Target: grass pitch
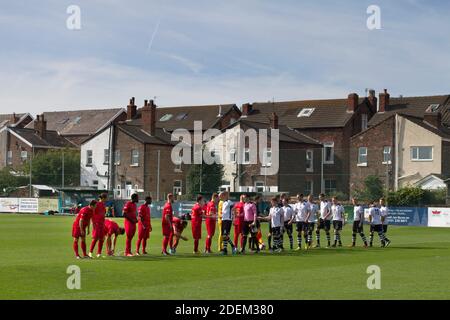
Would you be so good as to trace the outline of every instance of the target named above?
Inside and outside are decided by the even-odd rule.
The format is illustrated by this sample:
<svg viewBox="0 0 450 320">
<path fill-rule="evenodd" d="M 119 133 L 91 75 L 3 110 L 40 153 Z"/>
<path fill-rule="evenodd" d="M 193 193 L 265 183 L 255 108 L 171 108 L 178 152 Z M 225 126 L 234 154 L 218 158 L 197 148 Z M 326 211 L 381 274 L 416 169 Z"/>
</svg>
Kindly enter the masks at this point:
<svg viewBox="0 0 450 320">
<path fill-rule="evenodd" d="M 379 238 L 375 238 L 376 247 L 368 249 L 360 248 L 314 249 L 307 252 L 287 252 L 280 254 L 263 253 L 259 255 L 231 256 L 192 256 L 192 241 L 182 242 L 176 256 L 164 257 L 160 255 L 161 239 L 160 220 L 152 220 L 153 230 L 148 249 L 151 255 L 131 258 L 118 257 L 89 260 L 76 260 L 72 251 L 71 227 L 74 217 L 49 217 L 33 215 L 12 215 L 0 214 L 0 299 L 253 299 L 450 299 L 450 230 L 442 228 L 404 227 L 390 227 L 389 234 L 392 244 L 386 249 L 379 248 Z M 66 271 L 69 265 L 78 265 L 81 269 L 81 290 L 69 290 L 66 286 L 68 275 Z M 366 271 L 369 265 L 378 265 L 381 269 L 381 290 L 369 290 L 366 285 L 369 275 Z M 351 242 L 350 224 L 344 230 L 342 238 L 345 246 Z M 118 250 L 123 253 L 125 240 L 122 235 L 118 241 Z M 185 233 L 191 238 L 190 225 Z M 124 220 L 116 219 L 121 226 Z M 212 248 L 218 247 L 215 240 Z M 204 238 L 200 244 L 204 247 Z M 285 248 L 288 241 L 285 237 Z"/>
</svg>

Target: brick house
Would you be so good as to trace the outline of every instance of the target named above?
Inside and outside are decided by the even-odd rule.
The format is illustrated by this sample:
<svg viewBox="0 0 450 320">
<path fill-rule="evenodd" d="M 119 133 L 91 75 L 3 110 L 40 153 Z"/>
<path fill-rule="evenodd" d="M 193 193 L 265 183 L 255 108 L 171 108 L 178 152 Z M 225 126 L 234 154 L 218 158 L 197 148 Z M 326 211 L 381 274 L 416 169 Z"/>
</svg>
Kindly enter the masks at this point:
<svg viewBox="0 0 450 320">
<path fill-rule="evenodd" d="M 47 122 L 43 116 L 38 116 L 35 122 L 36 129 L 30 129 L 19 126 L 7 126 L 0 130 L 2 145 L 2 151 L 0 154 L 0 168 L 9 167 L 14 170 L 18 170 L 22 167 L 23 163 L 34 157 L 34 155 L 40 152 L 45 152 L 49 150 L 68 148 L 75 148 L 76 146 L 68 140 L 61 136 L 58 132 L 47 129 Z"/>
<path fill-rule="evenodd" d="M 270 124 L 251 121 L 243 118 L 222 130 L 222 134 L 205 143 L 209 151 L 221 158 L 224 168 L 224 180 L 222 189 L 234 192 L 287 192 L 291 194 L 302 193 L 308 194 L 313 193 L 319 193 L 321 188 L 321 169 L 322 145 L 315 140 L 286 126 L 278 124 L 278 117 L 274 112 L 271 116 Z M 271 134 L 271 129 L 279 129 L 279 150 L 276 154 L 272 153 Z M 274 157 L 278 157 L 279 168 L 276 173 L 271 173 Z M 263 145 L 264 150 L 260 150 L 261 134 L 267 133 L 267 144 Z M 263 153 L 263 162 L 257 154 L 252 161 L 250 154 L 253 150 Z M 254 136 L 248 135 L 249 131 L 255 132 Z M 266 174 L 268 168 L 270 174 Z"/>
<path fill-rule="evenodd" d="M 350 93 L 346 99 L 318 100 L 310 100 L 245 104 L 242 107 L 242 117 L 250 121 L 268 123 L 271 113 L 275 112 L 279 117 L 280 124 L 287 126 L 296 130 L 323 144 L 323 173 L 322 192 L 330 194 L 338 191 L 348 195 L 349 191 L 350 161 L 350 137 L 367 128 L 368 123 L 377 111 L 377 99 L 372 89 L 368 97 L 361 98 L 355 93 Z M 385 94 L 380 94 L 380 99 L 384 99 Z"/>
<path fill-rule="evenodd" d="M 364 187 L 364 180 L 369 176 L 377 176 L 389 190 L 395 190 L 403 186 L 420 184 L 425 181 L 427 177 L 433 176 L 443 180 L 450 176 L 450 95 L 421 97 L 410 97 L 392 98 L 387 94 L 386 99 L 380 102 L 379 111 L 369 122 L 367 130 L 355 135 L 351 139 L 350 165 L 351 179 L 351 193 Z"/>
</svg>

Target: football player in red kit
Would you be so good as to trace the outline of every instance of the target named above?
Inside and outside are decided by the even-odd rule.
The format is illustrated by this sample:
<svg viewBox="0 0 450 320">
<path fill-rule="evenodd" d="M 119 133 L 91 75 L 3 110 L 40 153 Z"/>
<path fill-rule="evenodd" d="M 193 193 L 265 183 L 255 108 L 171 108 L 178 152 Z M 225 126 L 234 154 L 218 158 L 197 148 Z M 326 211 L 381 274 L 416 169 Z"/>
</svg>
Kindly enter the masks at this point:
<svg viewBox="0 0 450 320">
<path fill-rule="evenodd" d="M 240 198 L 240 202 L 237 203 L 234 207 L 235 212 L 234 221 L 234 242 L 233 242 L 235 247 L 238 248 L 239 238 L 240 236 L 240 240 L 241 248 L 242 250 L 243 240 L 243 235 L 244 213 L 244 208 L 246 195 L 241 195 Z"/>
<path fill-rule="evenodd" d="M 135 234 L 136 230 L 137 217 L 136 212 L 137 214 L 137 209 L 136 204 L 140 201 L 137 193 L 131 195 L 131 201 L 127 202 L 123 209 L 123 215 L 125 219 L 124 223 L 126 235 L 126 241 L 125 256 L 133 256 L 131 250 L 132 240 Z"/>
<path fill-rule="evenodd" d="M 182 235 L 182 233 L 185 229 L 187 226 L 187 221 L 185 216 L 181 217 L 183 218 L 173 217 L 172 222 L 173 230 L 172 234 L 174 239 L 172 251 L 175 252 L 180 240 L 181 239 L 187 242 L 188 238 Z"/>
<path fill-rule="evenodd" d="M 104 230 L 104 226 L 106 210 L 105 204 L 107 200 L 107 193 L 102 193 L 100 196 L 95 209 L 93 213 L 92 220 L 93 225 L 92 240 L 90 247 L 89 253 L 89 257 L 93 258 L 93 253 L 95 246 L 98 240 L 97 258 L 101 256 L 104 240 L 105 235 Z"/>
<path fill-rule="evenodd" d="M 197 198 L 197 202 L 193 207 L 191 211 L 191 218 L 192 234 L 194 241 L 194 254 L 198 254 L 200 253 L 198 249 L 199 244 L 199 240 L 201 239 L 202 228 L 202 224 L 204 212 L 204 203 L 203 196 L 199 195 Z"/>
<path fill-rule="evenodd" d="M 145 199 L 145 203 L 139 207 L 138 212 L 138 239 L 136 249 L 136 254 L 140 256 L 140 246 L 142 242 L 142 249 L 143 254 L 147 254 L 146 249 L 147 241 L 150 236 L 150 232 L 152 231 L 150 206 L 152 202 L 152 198 L 148 196 Z"/>
<path fill-rule="evenodd" d="M 170 253 L 175 253 L 175 249 L 173 247 L 173 228 L 172 224 L 173 212 L 173 207 L 172 207 L 174 200 L 173 194 L 169 193 L 167 196 L 167 201 L 163 209 L 162 218 L 162 234 L 163 234 L 162 253 L 164 255 L 168 255 L 167 247 L 170 241 Z"/>
<path fill-rule="evenodd" d="M 124 228 L 120 228 L 118 224 L 110 219 L 106 219 L 105 222 L 105 227 L 106 243 L 107 255 L 109 256 L 113 256 L 116 246 L 117 239 L 118 235 L 122 235 L 126 232 Z M 112 237 L 114 237 L 114 240 L 112 240 Z"/>
<path fill-rule="evenodd" d="M 81 246 L 83 253 L 83 257 L 88 258 L 86 250 L 86 242 L 85 240 L 86 234 L 89 234 L 90 222 L 95 208 L 98 201 L 92 200 L 89 205 L 81 209 L 77 215 L 72 227 L 73 247 L 74 252 L 77 259 L 81 258 L 79 254 L 78 247 L 78 241 L 81 237 Z"/>
<path fill-rule="evenodd" d="M 211 201 L 207 204 L 206 211 L 206 216 L 205 223 L 207 232 L 207 236 L 205 248 L 205 253 L 211 253 L 211 249 L 212 239 L 214 236 L 216 227 L 217 213 L 217 209 L 219 198 L 217 193 L 213 193 Z"/>
</svg>

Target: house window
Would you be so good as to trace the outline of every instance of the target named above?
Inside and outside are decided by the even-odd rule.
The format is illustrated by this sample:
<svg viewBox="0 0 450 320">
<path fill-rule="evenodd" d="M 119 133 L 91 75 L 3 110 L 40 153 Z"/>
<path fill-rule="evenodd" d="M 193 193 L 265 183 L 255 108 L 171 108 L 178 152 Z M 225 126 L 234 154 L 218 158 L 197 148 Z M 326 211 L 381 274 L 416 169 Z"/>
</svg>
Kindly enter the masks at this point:
<svg viewBox="0 0 450 320">
<path fill-rule="evenodd" d="M 366 114 L 362 114 L 361 117 L 361 126 L 363 131 L 367 129 L 368 127 L 368 115 Z"/>
<path fill-rule="evenodd" d="M 391 147 L 389 146 L 385 146 L 383 149 L 383 164 L 391 164 Z"/>
<path fill-rule="evenodd" d="M 334 164 L 334 142 L 325 142 L 324 145 L 324 164 Z"/>
<path fill-rule="evenodd" d="M 93 164 L 93 151 L 91 150 L 87 150 L 86 155 L 86 166 L 92 166 Z"/>
<path fill-rule="evenodd" d="M 13 156 L 12 151 L 8 151 L 7 154 L 7 163 L 8 165 L 12 165 L 13 161 L 12 160 Z"/>
<path fill-rule="evenodd" d="M 306 153 L 306 171 L 308 172 L 312 172 L 314 171 L 313 164 L 313 150 L 307 150 Z"/>
<path fill-rule="evenodd" d="M 313 181 L 311 180 L 306 180 L 305 183 L 304 194 L 307 195 L 313 194 Z"/>
<path fill-rule="evenodd" d="M 138 166 L 139 164 L 139 151 L 137 150 L 132 150 L 131 153 L 131 165 L 134 166 Z"/>
<path fill-rule="evenodd" d="M 174 171 L 177 172 L 182 172 L 182 168 L 181 161 L 180 163 L 176 163 L 175 166 Z"/>
<path fill-rule="evenodd" d="M 366 147 L 359 147 L 358 152 L 358 166 L 367 166 L 368 154 L 368 148 Z"/>
<path fill-rule="evenodd" d="M 229 155 L 229 159 L 230 163 L 236 163 L 236 149 L 231 149 Z"/>
<path fill-rule="evenodd" d="M 298 117 L 310 117 L 314 111 L 316 109 L 314 108 L 304 108 L 300 110 L 297 116 Z"/>
<path fill-rule="evenodd" d="M 98 180 L 93 180 L 93 184 L 94 186 L 98 186 L 99 182 Z"/>
<path fill-rule="evenodd" d="M 109 149 L 104 149 L 104 164 L 109 164 L 110 158 Z"/>
<path fill-rule="evenodd" d="M 171 114 L 167 114 L 163 115 L 160 119 L 161 122 L 164 122 L 169 120 L 174 116 Z"/>
<path fill-rule="evenodd" d="M 28 157 L 28 152 L 26 151 L 21 151 L 21 158 L 22 162 L 23 162 L 27 161 Z"/>
<path fill-rule="evenodd" d="M 265 186 L 264 187 L 264 182 L 258 181 L 256 182 L 255 183 L 255 188 L 256 192 L 264 192 Z"/>
<path fill-rule="evenodd" d="M 251 149 L 248 148 L 244 149 L 244 159 L 243 164 L 249 164 L 250 162 L 250 150 Z"/>
<path fill-rule="evenodd" d="M 116 150 L 115 153 L 115 165 L 120 165 L 121 159 L 121 155 L 120 150 Z"/>
<path fill-rule="evenodd" d="M 430 146 L 421 146 L 419 147 L 411 147 L 411 160 L 414 161 L 433 161 L 433 148 Z"/>
<path fill-rule="evenodd" d="M 327 194 L 331 194 L 336 192 L 337 190 L 336 184 L 336 180 L 326 180 L 324 181 L 325 185 L 325 193 Z"/>
<path fill-rule="evenodd" d="M 178 121 L 179 121 L 183 120 L 187 118 L 187 113 L 181 113 L 177 115 L 175 119 Z"/>
<path fill-rule="evenodd" d="M 264 151 L 263 156 L 263 160 L 262 165 L 265 166 L 270 167 L 272 163 L 272 155 L 271 148 L 265 148 Z"/>
<path fill-rule="evenodd" d="M 173 189 L 173 194 L 177 195 L 181 195 L 182 193 L 182 181 L 180 180 L 174 180 Z"/>
</svg>

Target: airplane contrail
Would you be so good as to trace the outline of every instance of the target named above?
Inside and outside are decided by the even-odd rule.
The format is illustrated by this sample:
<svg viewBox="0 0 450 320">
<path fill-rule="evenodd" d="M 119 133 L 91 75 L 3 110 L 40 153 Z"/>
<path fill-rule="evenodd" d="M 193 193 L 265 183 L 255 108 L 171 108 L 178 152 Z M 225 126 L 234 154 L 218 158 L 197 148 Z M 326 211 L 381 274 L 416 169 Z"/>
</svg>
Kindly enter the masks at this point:
<svg viewBox="0 0 450 320">
<path fill-rule="evenodd" d="M 159 29 L 160 24 L 161 20 L 161 17 L 158 21 L 153 33 L 149 42 L 147 50 L 147 54 L 150 53 L 151 48 L 153 44 L 154 39 Z"/>
</svg>

